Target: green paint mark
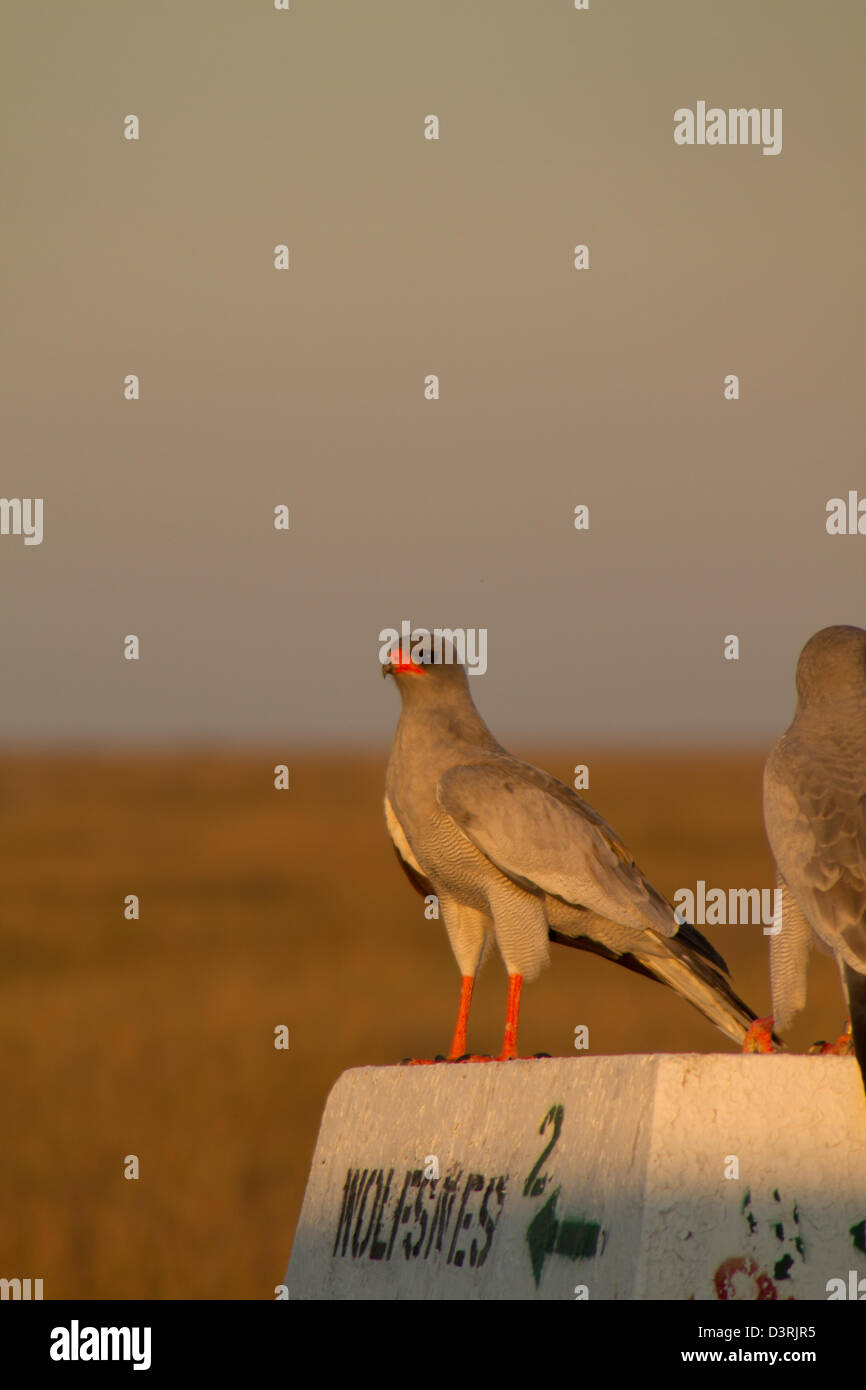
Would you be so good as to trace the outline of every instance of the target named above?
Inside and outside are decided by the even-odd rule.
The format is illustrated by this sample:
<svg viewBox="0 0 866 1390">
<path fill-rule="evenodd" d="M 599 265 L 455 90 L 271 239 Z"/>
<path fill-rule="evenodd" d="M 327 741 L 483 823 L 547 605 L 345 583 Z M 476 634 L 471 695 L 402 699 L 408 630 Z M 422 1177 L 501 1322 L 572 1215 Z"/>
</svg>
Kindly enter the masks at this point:
<svg viewBox="0 0 866 1390">
<path fill-rule="evenodd" d="M 791 1256 L 786 1254 L 774 1265 L 774 1278 L 778 1280 L 783 1280 L 789 1278 L 789 1272 L 794 1262 Z"/>
<path fill-rule="evenodd" d="M 741 1206 L 741 1210 L 746 1216 L 750 1234 L 754 1234 L 757 1229 L 758 1223 L 752 1212 L 747 1210 L 751 1203 L 751 1191 L 747 1188 Z"/>
<path fill-rule="evenodd" d="M 777 1202 L 781 1202 L 780 1194 L 778 1189 L 774 1189 L 773 1194 L 774 1200 Z"/>
<path fill-rule="evenodd" d="M 779 1222 L 774 1224 L 772 1228 L 777 1239 L 780 1241 L 784 1240 L 783 1223 Z"/>
<path fill-rule="evenodd" d="M 591 1258 L 596 1256 L 601 1229 L 598 1223 L 566 1219 L 561 1222 L 555 1248 L 555 1252 L 573 1260 L 581 1258 Z"/>
<path fill-rule="evenodd" d="M 572 1218 L 556 1219 L 556 1203 L 561 1189 L 557 1188 L 533 1219 L 528 1227 L 527 1236 L 534 1279 L 538 1288 L 546 1260 L 554 1253 L 573 1260 L 594 1257 L 597 1253 L 601 1228 L 598 1223 Z"/>
<path fill-rule="evenodd" d="M 802 1260 L 805 1260 L 805 1248 L 802 1236 L 798 1235 L 794 1241 L 795 1247 Z"/>
<path fill-rule="evenodd" d="M 851 1227 L 849 1232 L 853 1239 L 854 1247 L 862 1253 L 866 1253 L 866 1219 Z"/>
</svg>

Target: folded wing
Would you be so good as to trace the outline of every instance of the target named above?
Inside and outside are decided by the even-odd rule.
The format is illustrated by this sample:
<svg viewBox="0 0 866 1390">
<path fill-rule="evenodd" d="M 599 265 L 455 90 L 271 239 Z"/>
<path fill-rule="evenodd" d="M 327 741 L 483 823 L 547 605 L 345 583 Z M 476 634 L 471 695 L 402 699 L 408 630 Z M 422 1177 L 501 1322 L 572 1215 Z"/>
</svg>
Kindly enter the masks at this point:
<svg viewBox="0 0 866 1390">
<path fill-rule="evenodd" d="M 582 907 L 620 924 L 638 930 L 654 929 L 667 937 L 676 935 L 678 924 L 672 907 L 645 879 L 622 840 L 583 799 L 560 782 L 537 769 L 506 756 L 450 769 L 437 783 L 437 800 L 463 833 L 505 876 L 534 892 L 548 894 L 575 907 Z"/>
</svg>

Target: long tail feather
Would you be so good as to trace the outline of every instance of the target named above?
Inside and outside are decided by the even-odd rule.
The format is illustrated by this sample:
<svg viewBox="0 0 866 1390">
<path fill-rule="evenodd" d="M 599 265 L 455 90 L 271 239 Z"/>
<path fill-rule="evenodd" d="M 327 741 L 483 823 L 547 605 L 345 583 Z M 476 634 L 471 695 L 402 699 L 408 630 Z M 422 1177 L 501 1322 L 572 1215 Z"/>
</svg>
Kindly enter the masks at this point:
<svg viewBox="0 0 866 1390">
<path fill-rule="evenodd" d="M 551 928 L 550 939 L 560 944 L 592 952 L 668 986 L 698 1009 L 701 1014 L 735 1042 L 742 1043 L 751 1024 L 758 1015 L 736 994 L 727 978 L 710 961 L 719 961 L 724 969 L 724 961 L 696 930 L 685 925 L 675 937 L 664 940 L 665 954 L 656 954 L 662 938 L 654 933 L 641 933 L 653 936 L 655 949 L 652 954 L 641 952 L 639 940 L 630 943 L 630 950 L 621 953 L 584 935 L 571 935 Z M 781 1046 L 780 1039 L 773 1039 Z"/>
</svg>

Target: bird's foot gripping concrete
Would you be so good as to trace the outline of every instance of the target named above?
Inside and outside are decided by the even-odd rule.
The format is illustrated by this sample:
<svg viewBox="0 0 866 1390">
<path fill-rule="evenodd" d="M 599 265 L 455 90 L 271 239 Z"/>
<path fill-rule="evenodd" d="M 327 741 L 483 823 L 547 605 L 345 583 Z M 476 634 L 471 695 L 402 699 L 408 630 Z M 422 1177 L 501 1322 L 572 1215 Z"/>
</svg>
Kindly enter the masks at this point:
<svg viewBox="0 0 866 1390">
<path fill-rule="evenodd" d="M 452 1064 L 466 1062 L 488 1062 L 494 1059 L 487 1055 L 478 1055 L 464 1054 L 460 1056 L 445 1056 L 440 1054 L 432 1059 L 422 1059 L 406 1058 L 401 1061 L 401 1066 L 418 1066 L 435 1065 L 441 1063 L 448 1063 Z"/>
<path fill-rule="evenodd" d="M 742 1053 L 759 1053 L 770 1054 L 777 1050 L 773 1042 L 773 1017 L 757 1018 L 749 1028 L 742 1046 Z"/>
<path fill-rule="evenodd" d="M 409 1066 L 434 1065 L 440 1063 L 460 1064 L 469 1063 L 482 1063 L 498 1061 L 549 1059 L 550 1054 L 538 1053 L 530 1057 L 507 1056 L 501 1055 L 495 1058 L 487 1054 L 471 1054 L 467 1053 L 457 1057 L 439 1055 L 432 1059 L 417 1059 L 409 1058 L 403 1059 L 400 1065 Z"/>
<path fill-rule="evenodd" d="M 848 1019 L 845 1029 L 835 1043 L 829 1043 L 825 1041 L 819 1041 L 813 1044 L 809 1049 L 810 1054 L 846 1056 L 854 1054 L 854 1043 L 851 1023 Z"/>
<path fill-rule="evenodd" d="M 452 1060 L 460 1062 L 522 1061 L 543 1059 L 549 1059 L 551 1054 L 539 1053 L 530 1056 L 518 1056 L 516 1052 L 506 1054 L 504 1053 L 495 1058 L 489 1055 L 468 1054 Z"/>
</svg>

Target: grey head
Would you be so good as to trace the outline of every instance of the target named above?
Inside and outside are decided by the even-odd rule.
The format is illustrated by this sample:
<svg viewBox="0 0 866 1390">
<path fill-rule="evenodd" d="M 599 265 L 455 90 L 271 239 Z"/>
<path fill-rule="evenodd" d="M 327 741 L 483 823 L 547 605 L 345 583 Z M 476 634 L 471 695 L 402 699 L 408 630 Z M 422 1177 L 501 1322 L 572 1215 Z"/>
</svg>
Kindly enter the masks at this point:
<svg viewBox="0 0 866 1390">
<path fill-rule="evenodd" d="M 816 707 L 826 710 L 838 705 L 850 705 L 852 701 L 866 700 L 866 631 L 856 626 L 840 625 L 825 628 L 813 635 L 804 646 L 797 663 L 796 686 L 800 707 L 807 710 Z"/>
<path fill-rule="evenodd" d="M 404 704 L 464 702 L 471 699 L 466 670 L 459 660 L 452 644 L 445 638 L 436 643 L 419 641 L 414 643 L 394 641 L 389 660 L 382 665 L 383 677 L 392 676 Z"/>
</svg>

